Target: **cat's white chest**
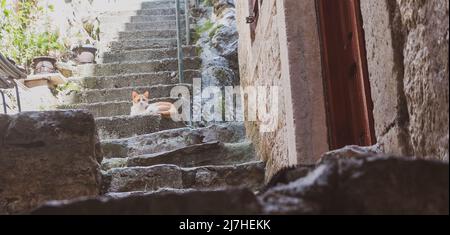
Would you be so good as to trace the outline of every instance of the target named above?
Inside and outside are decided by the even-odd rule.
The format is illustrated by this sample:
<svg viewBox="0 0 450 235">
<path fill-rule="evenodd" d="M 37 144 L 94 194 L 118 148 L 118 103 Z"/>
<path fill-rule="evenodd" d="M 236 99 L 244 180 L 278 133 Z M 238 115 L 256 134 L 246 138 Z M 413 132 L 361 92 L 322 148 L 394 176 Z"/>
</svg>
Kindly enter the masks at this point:
<svg viewBox="0 0 450 235">
<path fill-rule="evenodd" d="M 142 105 L 133 105 L 131 108 L 131 110 L 130 115 L 133 116 L 145 114 L 146 110 L 146 108 L 141 106 Z"/>
<path fill-rule="evenodd" d="M 130 116 L 143 115 L 155 115 L 159 114 L 159 109 L 157 105 L 155 104 L 150 104 L 146 107 L 142 107 L 141 105 L 133 105 L 131 108 Z"/>
</svg>

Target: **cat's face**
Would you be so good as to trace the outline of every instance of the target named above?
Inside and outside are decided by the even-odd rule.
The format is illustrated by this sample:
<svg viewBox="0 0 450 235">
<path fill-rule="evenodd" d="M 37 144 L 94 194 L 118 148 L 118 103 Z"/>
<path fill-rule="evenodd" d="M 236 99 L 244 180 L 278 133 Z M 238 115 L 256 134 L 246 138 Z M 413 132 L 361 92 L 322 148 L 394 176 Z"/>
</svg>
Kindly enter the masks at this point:
<svg viewBox="0 0 450 235">
<path fill-rule="evenodd" d="M 133 106 L 139 106 L 143 108 L 146 108 L 149 104 L 149 93 L 147 90 L 144 94 L 140 94 L 134 91 L 133 92 L 132 94 Z"/>
</svg>

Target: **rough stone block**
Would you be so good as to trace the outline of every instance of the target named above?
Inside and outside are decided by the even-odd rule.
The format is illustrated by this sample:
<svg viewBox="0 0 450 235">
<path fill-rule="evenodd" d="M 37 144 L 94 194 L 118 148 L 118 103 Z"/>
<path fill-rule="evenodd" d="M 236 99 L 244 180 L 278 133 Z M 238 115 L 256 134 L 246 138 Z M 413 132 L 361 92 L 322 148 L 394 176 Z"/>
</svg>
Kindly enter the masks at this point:
<svg viewBox="0 0 450 235">
<path fill-rule="evenodd" d="M 26 112 L 11 116 L 0 114 L 0 214 L 14 214 L 27 212 L 49 200 L 56 200 L 71 199 L 83 196 L 95 196 L 99 194 L 101 181 L 100 164 L 102 156 L 93 116 L 87 113 L 79 111 L 53 111 L 51 112 Z"/>
<path fill-rule="evenodd" d="M 366 156 L 348 159 L 336 157 L 327 159 L 306 177 L 297 180 L 290 183 L 274 187 L 270 189 L 260 197 L 265 209 L 265 213 L 272 214 L 397 214 L 448 214 L 449 209 L 449 167 L 447 163 L 406 158 L 395 158 L 388 156 Z"/>
<path fill-rule="evenodd" d="M 38 215 L 60 215 L 64 214 L 73 215 L 90 215 L 94 214 L 99 215 L 144 215 L 148 214 L 159 215 L 188 215 L 227 214 L 231 215 L 238 214 L 260 214 L 261 207 L 255 196 L 251 191 L 244 189 L 232 189 L 230 190 L 208 191 L 175 191 L 171 190 L 158 193 L 147 193 L 129 196 L 130 197 L 110 198 L 105 197 L 94 199 L 86 199 L 74 201 L 69 201 L 51 202 L 40 208 L 32 213 Z"/>
</svg>

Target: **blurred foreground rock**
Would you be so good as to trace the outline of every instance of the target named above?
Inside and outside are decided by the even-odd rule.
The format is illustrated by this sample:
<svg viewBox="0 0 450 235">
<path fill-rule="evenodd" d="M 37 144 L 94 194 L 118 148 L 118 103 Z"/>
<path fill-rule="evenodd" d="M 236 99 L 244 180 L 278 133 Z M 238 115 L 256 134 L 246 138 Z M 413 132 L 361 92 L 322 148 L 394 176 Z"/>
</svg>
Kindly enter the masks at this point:
<svg viewBox="0 0 450 235">
<path fill-rule="evenodd" d="M 436 161 L 428 161 L 405 158 L 365 156 L 353 158 L 330 158 L 326 160 L 306 177 L 299 179 L 288 184 L 280 185 L 270 189 L 261 196 L 261 201 L 265 208 L 265 213 L 272 214 L 397 214 L 448 214 L 449 210 L 449 168 L 448 164 Z"/>
<path fill-rule="evenodd" d="M 11 116 L 0 115 L 0 214 L 7 214 L 26 213 L 45 202 L 51 200 L 72 199 L 83 196 L 95 196 L 99 194 L 101 181 L 100 167 L 99 163 L 102 159 L 101 151 L 93 117 L 89 114 L 81 111 L 53 111 L 51 112 L 26 112 Z"/>
<path fill-rule="evenodd" d="M 380 156 L 366 156 L 351 158 L 330 158 L 318 166 L 308 174 L 309 167 L 302 166 L 286 170 L 286 176 L 291 172 L 301 178 L 285 183 L 279 183 L 256 196 L 250 191 L 232 188 L 214 191 L 200 191 L 192 189 L 169 189 L 156 192 L 111 193 L 99 198 L 87 198 L 74 201 L 58 201 L 51 202 L 32 213 L 35 214 L 169 214 L 309 214 L 314 215 L 331 214 L 448 214 L 448 200 L 449 168 L 447 163 L 406 158 L 400 158 Z"/>
</svg>

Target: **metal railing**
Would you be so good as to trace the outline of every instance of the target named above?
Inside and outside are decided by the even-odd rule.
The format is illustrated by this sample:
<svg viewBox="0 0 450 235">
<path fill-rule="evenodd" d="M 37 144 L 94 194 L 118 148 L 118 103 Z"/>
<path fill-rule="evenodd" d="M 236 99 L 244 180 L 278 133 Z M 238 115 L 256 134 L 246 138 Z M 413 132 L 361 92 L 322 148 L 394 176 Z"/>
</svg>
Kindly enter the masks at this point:
<svg viewBox="0 0 450 235">
<path fill-rule="evenodd" d="M 190 45 L 190 0 L 185 0 L 185 15 L 186 33 L 186 45 Z"/>
<path fill-rule="evenodd" d="M 7 107 L 5 94 L 2 89 L 10 89 L 15 88 L 16 97 L 17 101 L 18 111 L 21 112 L 21 106 L 20 95 L 18 87 L 16 80 L 26 78 L 27 75 L 17 67 L 9 60 L 0 53 L 0 93 L 2 100 L 4 113 L 7 114 Z"/>
<path fill-rule="evenodd" d="M 176 0 L 176 17 L 177 39 L 177 50 L 178 68 L 179 82 L 182 83 L 184 82 L 184 61 L 183 44 L 182 25 L 181 18 L 182 12 L 181 0 Z M 184 0 L 185 27 L 185 45 L 188 46 L 191 44 L 190 17 L 191 5 L 190 7 L 191 0 Z M 199 4 L 199 0 L 195 0 L 195 4 L 198 8 Z"/>
<path fill-rule="evenodd" d="M 176 18 L 177 38 L 177 49 L 178 69 L 178 74 L 179 82 L 182 83 L 184 82 L 184 64 L 183 59 L 184 59 L 182 42 L 181 27 L 181 7 L 180 0 L 176 0 Z M 185 12 L 185 15 L 188 15 L 188 12 Z M 189 0 L 185 0 L 186 3 Z M 188 3 L 184 5 L 188 5 L 190 3 Z"/>
</svg>

